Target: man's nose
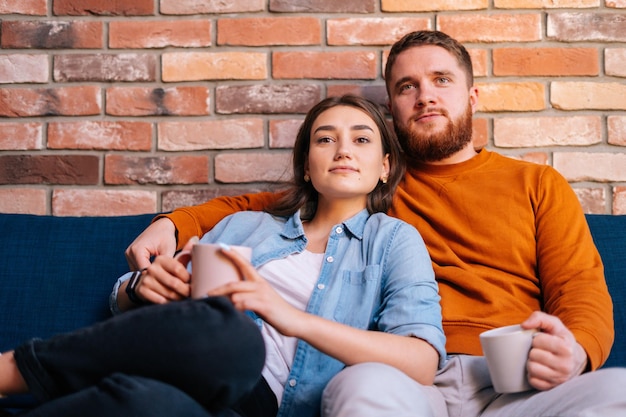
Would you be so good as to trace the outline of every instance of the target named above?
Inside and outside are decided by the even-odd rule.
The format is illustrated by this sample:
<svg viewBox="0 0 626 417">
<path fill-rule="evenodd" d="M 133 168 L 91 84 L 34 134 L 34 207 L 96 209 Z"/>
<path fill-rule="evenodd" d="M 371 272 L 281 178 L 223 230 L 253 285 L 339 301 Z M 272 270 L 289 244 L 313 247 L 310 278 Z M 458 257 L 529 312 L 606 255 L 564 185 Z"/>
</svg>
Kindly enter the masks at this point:
<svg viewBox="0 0 626 417">
<path fill-rule="evenodd" d="M 434 87 L 429 85 L 421 85 L 416 92 L 416 106 L 423 106 L 435 103 L 435 94 Z"/>
</svg>

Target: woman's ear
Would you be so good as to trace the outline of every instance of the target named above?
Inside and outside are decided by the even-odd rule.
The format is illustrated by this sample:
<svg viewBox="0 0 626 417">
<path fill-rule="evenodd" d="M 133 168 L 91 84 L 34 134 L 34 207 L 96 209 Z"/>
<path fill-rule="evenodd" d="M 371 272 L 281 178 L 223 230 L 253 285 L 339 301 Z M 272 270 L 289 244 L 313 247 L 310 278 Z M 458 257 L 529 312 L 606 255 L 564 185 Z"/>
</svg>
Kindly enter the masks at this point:
<svg viewBox="0 0 626 417">
<path fill-rule="evenodd" d="M 390 158 L 388 152 L 383 158 L 383 163 L 381 175 L 381 182 L 386 183 L 389 176 L 390 170 Z"/>
</svg>

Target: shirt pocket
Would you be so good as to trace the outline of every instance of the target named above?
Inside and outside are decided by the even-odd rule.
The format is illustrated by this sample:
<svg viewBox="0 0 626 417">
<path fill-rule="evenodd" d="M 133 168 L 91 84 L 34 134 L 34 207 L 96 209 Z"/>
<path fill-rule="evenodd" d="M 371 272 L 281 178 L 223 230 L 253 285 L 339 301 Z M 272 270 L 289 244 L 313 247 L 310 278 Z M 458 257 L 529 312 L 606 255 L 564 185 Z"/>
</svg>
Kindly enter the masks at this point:
<svg viewBox="0 0 626 417">
<path fill-rule="evenodd" d="M 380 290 L 380 271 L 381 269 L 379 265 L 370 265 L 361 271 L 343 271 L 341 278 L 341 288 L 336 308 L 334 314 L 334 319 L 339 322 L 357 328 L 364 329 L 368 329 L 373 315 L 373 311 L 376 306 L 375 301 Z"/>
</svg>

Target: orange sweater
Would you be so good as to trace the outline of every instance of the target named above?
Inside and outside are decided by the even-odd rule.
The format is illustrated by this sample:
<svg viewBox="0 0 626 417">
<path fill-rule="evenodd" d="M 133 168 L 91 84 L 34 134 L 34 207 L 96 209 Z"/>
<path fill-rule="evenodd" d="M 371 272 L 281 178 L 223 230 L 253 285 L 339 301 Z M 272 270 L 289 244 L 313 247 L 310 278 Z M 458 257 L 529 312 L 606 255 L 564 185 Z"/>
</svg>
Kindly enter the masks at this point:
<svg viewBox="0 0 626 417">
<path fill-rule="evenodd" d="M 482 355 L 478 336 L 483 330 L 524 321 L 534 310 L 541 310 L 559 317 L 574 334 L 589 356 L 591 368 L 596 369 L 607 359 L 613 340 L 612 302 L 604 279 L 602 262 L 593 242 L 580 205 L 569 184 L 551 167 L 515 160 L 484 150 L 470 160 L 459 164 L 442 166 L 413 164 L 398 189 L 394 204 L 389 214 L 404 220 L 416 227 L 423 237 L 431 256 L 442 299 L 443 324 L 449 353 Z M 202 235 L 227 214 L 240 210 L 260 210 L 275 197 L 270 192 L 236 197 L 216 199 L 202 205 L 179 209 L 168 215 L 179 231 L 179 246 L 195 235 Z"/>
</svg>

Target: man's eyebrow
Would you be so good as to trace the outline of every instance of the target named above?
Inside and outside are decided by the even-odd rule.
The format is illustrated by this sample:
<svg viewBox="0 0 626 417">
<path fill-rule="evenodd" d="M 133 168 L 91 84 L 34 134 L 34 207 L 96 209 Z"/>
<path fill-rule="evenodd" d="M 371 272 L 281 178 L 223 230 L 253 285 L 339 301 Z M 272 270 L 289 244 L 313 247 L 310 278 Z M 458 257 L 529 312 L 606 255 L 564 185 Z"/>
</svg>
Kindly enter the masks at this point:
<svg viewBox="0 0 626 417">
<path fill-rule="evenodd" d="M 434 76 L 441 76 L 454 77 L 455 75 L 454 71 L 441 69 L 443 70 L 433 70 L 429 72 L 429 75 Z M 413 77 L 409 76 L 406 76 L 401 78 L 395 83 L 394 87 L 398 87 L 404 83 L 413 81 Z"/>
<path fill-rule="evenodd" d="M 358 124 L 360 125 L 354 125 L 350 127 L 350 130 L 356 131 L 357 130 L 369 130 L 373 132 L 374 130 L 373 128 L 367 125 L 363 124 Z M 319 131 L 327 131 L 336 130 L 336 126 L 332 125 L 321 125 L 314 130 L 314 134 L 315 133 Z"/>
</svg>

